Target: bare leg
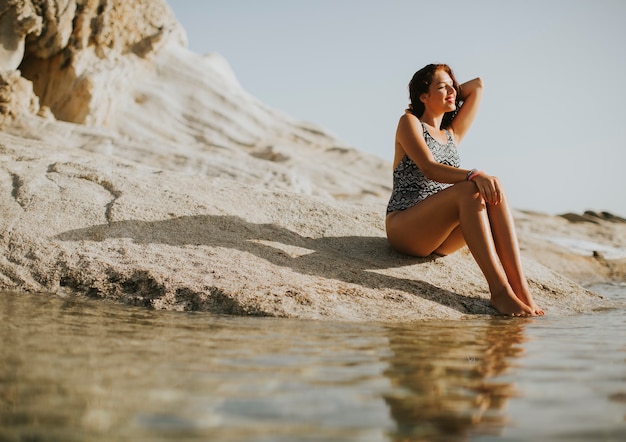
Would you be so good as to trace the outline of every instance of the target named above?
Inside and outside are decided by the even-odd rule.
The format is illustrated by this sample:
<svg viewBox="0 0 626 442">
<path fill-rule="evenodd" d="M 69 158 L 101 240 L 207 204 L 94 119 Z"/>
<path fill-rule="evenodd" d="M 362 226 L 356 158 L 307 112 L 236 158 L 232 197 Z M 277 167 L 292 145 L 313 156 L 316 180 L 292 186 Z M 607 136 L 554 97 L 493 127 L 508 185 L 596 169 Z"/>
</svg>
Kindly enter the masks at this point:
<svg viewBox="0 0 626 442">
<path fill-rule="evenodd" d="M 516 232 L 515 231 L 513 218 L 505 197 L 498 205 L 488 205 L 487 208 L 496 250 L 510 285 L 517 297 L 523 302 L 531 308 L 536 315 L 543 315 L 545 312 L 536 305 L 531 294 L 526 278 L 523 271 Z"/>
<path fill-rule="evenodd" d="M 491 304 L 501 313 L 511 315 L 532 315 L 534 311 L 517 297 L 507 279 L 506 274 L 500 262 L 492 234 L 486 206 L 472 182 L 463 182 L 450 187 L 434 195 L 406 210 L 389 214 L 387 218 L 387 234 L 391 245 L 401 252 L 417 256 L 427 256 L 435 251 L 445 251 L 449 253 L 453 246 L 462 245 L 459 239 L 459 229 L 477 263 L 487 280 L 491 294 Z"/>
</svg>

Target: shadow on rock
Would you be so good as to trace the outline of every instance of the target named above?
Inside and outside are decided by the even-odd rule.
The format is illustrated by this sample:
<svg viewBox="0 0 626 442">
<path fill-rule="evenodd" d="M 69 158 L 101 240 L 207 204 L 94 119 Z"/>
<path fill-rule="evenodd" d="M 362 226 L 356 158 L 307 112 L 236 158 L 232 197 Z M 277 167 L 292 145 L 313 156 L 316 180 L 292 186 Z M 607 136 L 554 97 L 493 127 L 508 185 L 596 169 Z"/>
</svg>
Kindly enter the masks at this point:
<svg viewBox="0 0 626 442">
<path fill-rule="evenodd" d="M 388 288 L 414 294 L 465 313 L 493 313 L 486 300 L 469 298 L 443 289 L 424 281 L 391 276 L 376 272 L 385 269 L 408 266 L 433 261 L 436 257 L 419 258 L 402 255 L 395 252 L 384 237 L 349 236 L 312 238 L 303 236 L 275 224 L 257 224 L 248 222 L 237 216 L 191 216 L 159 221 L 122 221 L 62 233 L 55 238 L 64 241 L 100 241 L 117 238 L 128 238 L 139 244 L 164 244 L 174 246 L 186 246 L 191 245 L 230 248 L 249 253 L 278 266 L 290 268 L 298 273 L 319 276 L 374 289 Z"/>
</svg>

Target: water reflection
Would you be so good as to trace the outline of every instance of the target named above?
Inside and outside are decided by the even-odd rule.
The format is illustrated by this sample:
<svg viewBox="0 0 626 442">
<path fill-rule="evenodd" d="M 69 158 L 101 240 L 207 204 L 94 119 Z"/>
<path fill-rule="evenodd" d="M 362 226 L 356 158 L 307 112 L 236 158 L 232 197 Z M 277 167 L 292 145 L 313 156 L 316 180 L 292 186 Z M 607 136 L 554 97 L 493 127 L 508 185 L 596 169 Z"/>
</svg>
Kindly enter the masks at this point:
<svg viewBox="0 0 626 442">
<path fill-rule="evenodd" d="M 323 440 L 382 440 L 384 431 L 393 428 L 381 393 L 389 387 L 382 373 L 388 351 L 381 326 L 218 316 L 153 311 L 81 299 L 0 294 L 0 428 L 0 440 L 233 440 L 297 440 L 312 431 Z"/>
<path fill-rule="evenodd" d="M 504 410 L 507 400 L 517 394 L 515 386 L 508 382 L 493 379 L 508 372 L 523 352 L 522 344 L 525 340 L 524 328 L 527 321 L 500 319 L 428 323 L 414 328 L 400 327 L 389 327 L 389 343 L 394 355 L 389 360 L 389 367 L 384 374 L 390 378 L 394 388 L 393 393 L 384 395 L 398 428 L 392 438 L 397 441 L 459 437 L 480 434 L 497 434 L 506 426 L 508 418 Z"/>
<path fill-rule="evenodd" d="M 50 296 L 0 294 L 0 440 L 230 440 L 234 441 L 355 440 L 452 440 L 474 434 L 493 434 L 508 424 L 504 406 L 515 393 L 514 386 L 497 378 L 511 368 L 522 353 L 526 321 L 492 319 L 398 325 L 334 323 L 160 312 L 74 298 L 62 299 Z"/>
</svg>

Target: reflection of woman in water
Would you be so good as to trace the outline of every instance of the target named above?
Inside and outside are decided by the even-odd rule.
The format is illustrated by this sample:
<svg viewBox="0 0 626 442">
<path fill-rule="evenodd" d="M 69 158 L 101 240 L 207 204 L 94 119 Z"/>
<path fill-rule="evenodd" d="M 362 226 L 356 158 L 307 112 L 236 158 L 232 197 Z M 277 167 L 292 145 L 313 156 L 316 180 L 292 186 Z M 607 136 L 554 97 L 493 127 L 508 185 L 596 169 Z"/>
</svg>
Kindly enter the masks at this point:
<svg viewBox="0 0 626 442">
<path fill-rule="evenodd" d="M 416 256 L 427 256 L 433 253 L 443 255 L 451 253 L 467 245 L 487 280 L 491 294 L 491 303 L 500 313 L 510 315 L 542 315 L 543 311 L 535 305 L 522 269 L 519 250 L 511 213 L 499 180 L 481 171 L 461 169 L 456 148 L 468 131 L 477 113 L 482 93 L 482 81 L 478 78 L 459 85 L 448 65 L 431 64 L 418 71 L 409 84 L 411 106 L 400 118 L 396 133 L 393 184 L 393 190 L 387 210 L 386 225 L 388 241 L 397 251 Z"/>
<path fill-rule="evenodd" d="M 391 355 L 386 361 L 389 365 L 384 373 L 389 379 L 393 389 L 384 396 L 397 429 L 389 434 L 392 441 L 424 440 L 464 440 L 472 436 L 489 434 L 496 437 L 506 426 L 508 421 L 506 406 L 510 398 L 518 394 L 513 384 L 499 377 L 507 374 L 524 352 L 523 344 L 526 340 L 524 321 L 511 321 L 490 320 L 477 322 L 473 321 L 463 323 L 435 322 L 408 327 L 402 326 L 389 326 L 388 333 Z"/>
</svg>

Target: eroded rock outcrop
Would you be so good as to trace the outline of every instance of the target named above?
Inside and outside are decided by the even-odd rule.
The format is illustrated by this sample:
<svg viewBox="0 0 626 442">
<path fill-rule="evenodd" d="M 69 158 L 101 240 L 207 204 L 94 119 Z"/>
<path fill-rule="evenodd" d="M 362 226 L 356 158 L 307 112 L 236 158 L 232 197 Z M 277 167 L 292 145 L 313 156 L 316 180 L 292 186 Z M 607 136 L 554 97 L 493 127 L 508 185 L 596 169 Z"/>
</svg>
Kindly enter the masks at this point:
<svg viewBox="0 0 626 442">
<path fill-rule="evenodd" d="M 0 5 L 2 61 L 0 66 L 4 73 L 19 70 L 24 78 L 30 80 L 41 105 L 46 106 L 57 119 L 84 124 L 103 124 L 117 109 L 117 98 L 127 93 L 127 87 L 139 73 L 143 60 L 171 39 L 184 43 L 184 33 L 164 1 L 141 0 L 130 2 L 118 0 L 5 0 Z M 4 100 L 12 104 L 5 105 L 4 116 L 14 116 L 25 108 L 14 109 L 20 99 Z M 37 112 L 34 107 L 27 110 Z"/>
<path fill-rule="evenodd" d="M 43 27 L 43 19 L 37 13 L 32 2 L 24 0 L 2 0 L 0 3 L 0 71 L 4 72 L 17 70 L 22 61 L 24 56 L 25 40 L 26 36 L 32 34 L 40 34 Z"/>
<path fill-rule="evenodd" d="M 33 91 L 31 82 L 25 79 L 16 71 L 8 71 L 6 72 L 0 72 L 0 128 L 9 123 L 19 116 L 29 114 L 37 114 L 41 111 L 38 98 Z"/>
</svg>

